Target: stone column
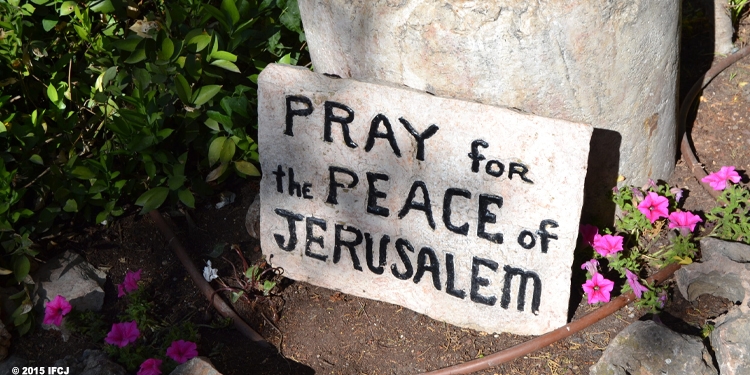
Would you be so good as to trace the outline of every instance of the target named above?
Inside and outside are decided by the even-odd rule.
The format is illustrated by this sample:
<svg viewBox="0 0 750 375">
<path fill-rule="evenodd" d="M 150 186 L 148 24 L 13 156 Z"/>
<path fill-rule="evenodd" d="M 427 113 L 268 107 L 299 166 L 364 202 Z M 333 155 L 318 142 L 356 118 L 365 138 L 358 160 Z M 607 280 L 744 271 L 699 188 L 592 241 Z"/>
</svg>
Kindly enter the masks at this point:
<svg viewBox="0 0 750 375">
<path fill-rule="evenodd" d="M 587 205 L 598 207 L 608 201 L 607 193 L 616 183 L 618 175 L 626 177 L 625 184 L 642 185 L 649 179 L 668 179 L 675 166 L 680 4 L 678 0 L 589 1 L 463 0 L 298 0 L 315 71 L 364 80 L 382 80 L 401 84 L 438 95 L 515 108 L 538 115 L 591 124 L 596 128 L 592 141 L 586 190 Z M 597 214 L 599 220 L 611 220 L 614 211 L 610 209 L 604 216 Z M 584 206 L 584 220 L 594 220 L 591 216 Z"/>
</svg>

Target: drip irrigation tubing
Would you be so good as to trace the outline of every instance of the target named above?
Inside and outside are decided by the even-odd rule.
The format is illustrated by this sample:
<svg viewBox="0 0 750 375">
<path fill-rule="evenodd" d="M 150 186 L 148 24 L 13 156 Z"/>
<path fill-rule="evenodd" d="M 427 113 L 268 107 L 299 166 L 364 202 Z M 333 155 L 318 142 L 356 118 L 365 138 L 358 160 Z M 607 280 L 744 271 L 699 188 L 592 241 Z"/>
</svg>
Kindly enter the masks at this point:
<svg viewBox="0 0 750 375">
<path fill-rule="evenodd" d="M 222 316 L 231 319 L 236 329 L 246 336 L 253 342 L 263 348 L 275 350 L 275 347 L 269 343 L 259 334 L 254 330 L 240 317 L 236 313 L 225 301 L 214 292 L 214 290 L 197 269 L 187 254 L 184 248 L 172 230 L 161 215 L 158 210 L 152 210 L 149 214 L 162 235 L 168 242 L 174 252 L 190 276 L 193 282 Z"/>
</svg>

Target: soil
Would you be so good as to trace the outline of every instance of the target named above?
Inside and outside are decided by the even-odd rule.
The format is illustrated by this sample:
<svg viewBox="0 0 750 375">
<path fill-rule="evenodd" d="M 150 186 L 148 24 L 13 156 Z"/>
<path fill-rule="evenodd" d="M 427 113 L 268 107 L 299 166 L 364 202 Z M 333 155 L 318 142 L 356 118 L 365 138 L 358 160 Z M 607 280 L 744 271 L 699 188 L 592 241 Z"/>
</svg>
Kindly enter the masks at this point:
<svg viewBox="0 0 750 375">
<path fill-rule="evenodd" d="M 441 368 L 484 356 L 533 338 L 508 334 L 487 334 L 442 323 L 398 306 L 352 296 L 287 279 L 274 289 L 273 297 L 257 299 L 252 305 L 241 299 L 233 306 L 250 325 L 278 349 L 277 355 L 259 349 L 232 327 L 211 328 L 220 322 L 219 316 L 191 281 L 187 273 L 148 216 L 132 214 L 108 225 L 81 229 L 61 239 L 44 254 L 50 255 L 66 250 L 74 250 L 109 274 L 103 315 L 112 322 L 123 307 L 113 283 L 121 283 L 127 270 L 143 269 L 143 283 L 155 303 L 154 315 L 171 325 L 187 319 L 199 326 L 199 353 L 210 358 L 218 370 L 225 375 L 246 374 L 412 374 Z M 731 302 L 721 298 L 705 295 L 692 302 L 686 301 L 674 287 L 664 311 L 657 315 L 628 306 L 585 330 L 533 353 L 479 374 L 584 374 L 598 360 L 610 341 L 627 325 L 640 319 L 656 319 L 681 333 L 698 334 L 703 326 L 729 309 Z M 719 75 L 704 91 L 688 127 L 698 158 L 710 172 L 724 165 L 733 165 L 746 177 L 750 162 L 750 59 L 746 58 Z M 258 180 L 229 182 L 222 188 L 237 195 L 235 202 L 217 210 L 211 201 L 186 214 L 175 212 L 170 215 L 179 239 L 189 252 L 194 264 L 201 270 L 217 244 L 237 244 L 249 262 L 260 262 L 259 243 L 249 236 L 244 226 L 245 214 L 258 189 Z M 684 94 L 698 77 L 709 68 L 713 59 L 709 20 L 687 1 L 684 10 L 689 22 L 683 32 L 681 88 Z M 37 365 L 48 366 L 67 355 L 80 356 L 83 350 L 102 346 L 77 333 L 64 343 L 59 332 L 38 329 L 23 337 L 14 336 L 11 351 Z M 688 190 L 683 209 L 705 212 L 715 204 L 681 160 L 667 184 Z M 579 283 L 574 282 L 571 294 L 572 320 L 596 309 L 583 302 Z M 221 257 L 212 260 L 222 276 L 241 264 L 238 257 L 228 247 Z M 740 45 L 750 39 L 750 21 L 747 16 L 739 28 Z"/>
</svg>

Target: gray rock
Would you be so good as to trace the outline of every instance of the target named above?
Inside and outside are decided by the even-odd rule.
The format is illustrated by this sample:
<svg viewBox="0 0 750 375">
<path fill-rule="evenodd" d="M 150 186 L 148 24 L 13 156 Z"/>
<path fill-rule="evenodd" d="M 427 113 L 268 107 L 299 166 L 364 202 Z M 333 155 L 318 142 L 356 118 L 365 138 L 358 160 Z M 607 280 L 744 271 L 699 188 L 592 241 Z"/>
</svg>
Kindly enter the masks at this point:
<svg viewBox="0 0 750 375">
<path fill-rule="evenodd" d="M 250 236 L 258 240 L 260 236 L 260 194 L 257 194 L 254 199 L 252 203 L 249 207 L 245 219 L 245 226 L 247 231 Z"/>
<path fill-rule="evenodd" d="M 621 375 L 652 374 L 656 375 L 667 374 L 719 375 L 713 364 L 711 356 L 700 338 L 676 333 L 667 328 L 652 321 L 638 321 L 627 327 L 614 338 L 607 348 L 598 362 L 590 368 L 590 375 Z"/>
<path fill-rule="evenodd" d="M 28 360 L 27 360 L 15 354 L 13 354 L 4 361 L 0 362 L 0 374 L 12 374 L 11 370 L 15 367 L 21 367 L 29 365 Z"/>
<path fill-rule="evenodd" d="M 127 375 L 127 371 L 120 365 L 110 360 L 106 354 L 98 350 L 92 350 L 86 349 L 80 358 L 76 358 L 72 356 L 68 356 L 55 362 L 53 366 L 60 367 L 68 367 L 70 374 L 87 375 Z"/>
<path fill-rule="evenodd" d="M 221 375 L 221 373 L 216 370 L 209 359 L 205 357 L 196 357 L 180 365 L 171 372 L 170 375 Z"/>
<path fill-rule="evenodd" d="M 106 274 L 88 263 L 78 254 L 68 251 L 50 260 L 40 268 L 35 277 L 37 284 L 34 302 L 38 311 L 43 311 L 44 303 L 50 301 L 57 295 L 63 295 L 76 310 L 83 311 L 91 310 L 96 311 L 101 310 L 104 299 L 104 292 L 102 287 L 106 280 Z"/>
<path fill-rule="evenodd" d="M 743 311 L 739 308 L 734 308 L 727 314 L 717 319 L 716 325 L 714 330 L 710 336 L 711 345 L 715 353 L 721 375 L 743 375 L 750 374 L 750 315 L 747 311 Z"/>
<path fill-rule="evenodd" d="M 648 181 L 667 178 L 674 168 L 679 45 L 680 1 L 608 1 L 540 2 L 517 0 L 455 1 L 427 0 L 298 0 L 314 71 L 365 80 L 380 80 L 401 84 L 437 95 L 517 108 L 538 115 L 586 123 L 603 129 L 601 138 L 593 140 L 589 169 L 590 181 L 604 180 L 610 187 L 596 190 L 607 205 L 607 195 L 619 174 L 627 178 L 625 183 L 640 186 Z M 607 170 L 613 160 L 615 171 Z"/>
<path fill-rule="evenodd" d="M 701 263 L 693 263 L 683 267 L 675 273 L 677 284 L 680 291 L 685 298 L 692 301 L 702 294 L 709 294 L 726 298 L 736 302 L 742 302 L 746 305 L 750 300 L 750 263 L 747 263 L 750 258 L 750 246 L 738 243 L 711 238 L 705 238 L 701 240 L 702 259 Z"/>
</svg>

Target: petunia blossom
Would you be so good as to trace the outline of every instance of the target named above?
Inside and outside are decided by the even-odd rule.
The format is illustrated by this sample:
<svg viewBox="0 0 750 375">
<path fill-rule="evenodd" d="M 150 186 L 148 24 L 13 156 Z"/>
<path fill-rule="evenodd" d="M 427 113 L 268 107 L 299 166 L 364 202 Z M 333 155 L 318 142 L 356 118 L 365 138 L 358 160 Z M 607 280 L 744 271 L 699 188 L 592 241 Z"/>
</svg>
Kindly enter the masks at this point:
<svg viewBox="0 0 750 375">
<path fill-rule="evenodd" d="M 587 295 L 588 303 L 593 304 L 599 302 L 610 302 L 610 293 L 614 287 L 614 282 L 605 278 L 601 274 L 597 273 L 592 276 L 592 278 L 582 285 L 583 289 Z"/>
<path fill-rule="evenodd" d="M 181 340 L 177 340 L 172 343 L 166 352 L 167 355 L 179 364 L 181 364 L 197 356 L 198 354 L 197 349 L 197 345 L 193 342 Z"/>
<path fill-rule="evenodd" d="M 583 264 L 580 269 L 585 269 L 592 275 L 597 274 L 598 272 L 598 261 L 595 259 L 591 259 Z"/>
<path fill-rule="evenodd" d="M 648 292 L 648 288 L 639 283 L 639 277 L 628 269 L 625 269 L 627 281 L 637 298 L 641 299 L 643 292 Z"/>
<path fill-rule="evenodd" d="M 694 230 L 697 223 L 702 222 L 702 220 L 699 216 L 692 213 L 688 211 L 677 211 L 669 214 L 669 228 L 671 229 L 678 228 L 683 235 L 686 235 Z"/>
<path fill-rule="evenodd" d="M 668 209 L 669 200 L 665 197 L 661 196 L 654 192 L 649 192 L 642 202 L 638 206 L 639 211 L 641 212 L 653 223 L 661 217 L 668 217 L 669 214 Z"/>
<path fill-rule="evenodd" d="M 62 322 L 63 317 L 69 313 L 72 309 L 72 307 L 65 297 L 58 295 L 56 295 L 54 299 L 45 305 L 45 315 L 43 319 L 43 323 L 46 324 L 60 326 Z"/>
<path fill-rule="evenodd" d="M 141 278 L 141 274 L 142 270 L 140 269 L 137 271 L 127 271 L 124 282 L 121 284 L 117 284 L 118 292 L 118 297 L 122 297 L 137 290 L 138 288 L 138 282 Z"/>
<path fill-rule="evenodd" d="M 151 358 L 144 361 L 141 365 L 137 375 L 158 375 L 162 374 L 160 367 L 163 361 L 158 359 Z"/>
<path fill-rule="evenodd" d="M 671 188 L 670 191 L 674 196 L 675 197 L 675 201 L 678 202 L 682 199 L 683 193 L 683 189 L 675 187 L 676 188 Z"/>
<path fill-rule="evenodd" d="M 132 321 L 130 322 L 116 323 L 112 325 L 111 331 L 107 335 L 105 338 L 105 342 L 112 345 L 115 345 L 121 348 L 126 346 L 130 343 L 135 342 L 140 335 L 136 321 Z"/>
<path fill-rule="evenodd" d="M 597 234 L 594 239 L 594 243 L 593 247 L 596 252 L 605 257 L 623 250 L 623 236 L 604 235 L 604 236 Z"/>
<path fill-rule="evenodd" d="M 582 224 L 579 228 L 580 233 L 583 241 L 585 245 L 593 246 L 595 236 L 598 234 L 598 229 L 596 226 L 588 224 Z"/>
<path fill-rule="evenodd" d="M 734 166 L 724 166 L 718 171 L 710 174 L 705 177 L 700 181 L 707 183 L 715 190 L 720 191 L 725 189 L 727 185 L 727 180 L 737 184 L 740 180 L 740 176 L 735 170 Z"/>
</svg>

